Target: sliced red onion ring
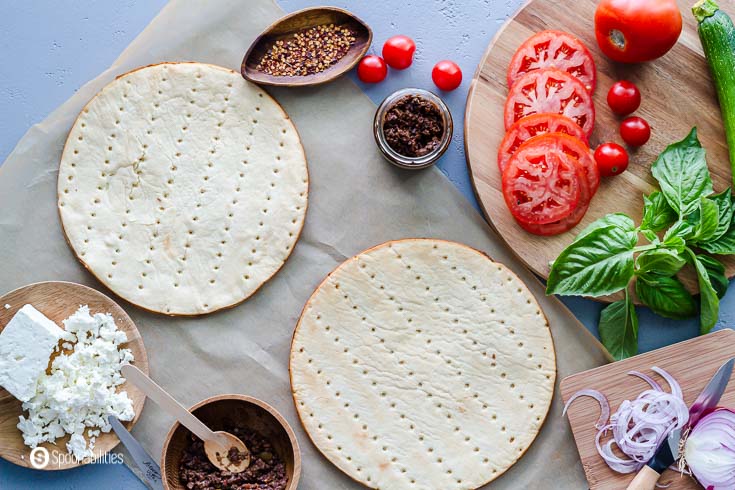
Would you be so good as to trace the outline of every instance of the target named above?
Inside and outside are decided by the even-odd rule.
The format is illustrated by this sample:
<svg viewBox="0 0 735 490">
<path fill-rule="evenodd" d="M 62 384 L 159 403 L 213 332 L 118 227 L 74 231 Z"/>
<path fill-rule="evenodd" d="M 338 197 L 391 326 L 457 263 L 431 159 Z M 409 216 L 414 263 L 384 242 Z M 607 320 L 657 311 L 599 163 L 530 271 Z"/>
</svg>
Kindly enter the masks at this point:
<svg viewBox="0 0 735 490">
<path fill-rule="evenodd" d="M 626 373 L 629 375 L 635 376 L 641 379 L 650 385 L 654 390 L 659 391 L 664 391 L 659 383 L 649 376 L 645 374 L 638 371 L 633 370 Z"/>
<path fill-rule="evenodd" d="M 611 415 L 608 399 L 598 390 L 582 390 L 574 394 L 565 405 L 563 415 L 571 404 L 579 396 L 591 396 L 600 402 L 602 414 L 595 427 L 599 430 L 594 441 L 598 452 L 612 470 L 621 473 L 632 473 L 637 471 L 652 458 L 656 450 L 672 430 L 683 427 L 689 419 L 688 409 L 682 398 L 681 388 L 674 378 L 664 370 L 657 367 L 651 369 L 665 379 L 671 389 L 671 393 L 665 392 L 659 383 L 647 375 L 636 371 L 629 372 L 629 374 L 640 378 L 650 385 L 651 389 L 643 391 L 636 399 L 623 401 L 617 411 Z M 605 442 L 601 440 L 608 431 L 612 431 L 612 438 Z M 617 447 L 624 456 L 619 456 L 613 449 L 613 445 Z"/>
<path fill-rule="evenodd" d="M 572 395 L 565 405 L 563 411 L 562 416 L 566 415 L 567 410 L 574 400 L 580 397 L 585 396 L 591 397 L 598 401 L 601 409 L 601 413 L 599 418 L 595 425 L 596 429 L 602 429 L 608 421 L 610 414 L 610 408 L 608 400 L 602 393 L 597 390 L 589 389 L 585 389 L 578 391 Z"/>
<path fill-rule="evenodd" d="M 671 393 L 678 398 L 682 398 L 682 391 L 678 383 L 669 373 L 662 369 L 654 366 L 650 369 L 657 373 L 666 380 L 669 385 L 671 389 Z"/>
</svg>

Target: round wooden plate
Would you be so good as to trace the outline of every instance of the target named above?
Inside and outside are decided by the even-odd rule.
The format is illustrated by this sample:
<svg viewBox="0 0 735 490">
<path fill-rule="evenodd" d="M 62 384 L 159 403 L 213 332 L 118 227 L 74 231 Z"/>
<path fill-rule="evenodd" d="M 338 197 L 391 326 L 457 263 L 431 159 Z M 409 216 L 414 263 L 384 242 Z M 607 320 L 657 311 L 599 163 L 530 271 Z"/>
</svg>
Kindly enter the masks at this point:
<svg viewBox="0 0 735 490">
<path fill-rule="evenodd" d="M 20 308 L 26 304 L 30 304 L 63 328 L 62 321 L 72 315 L 82 305 L 88 305 L 91 313 L 111 313 L 118 328 L 127 334 L 128 342 L 124 346 L 130 349 L 134 356 L 134 364 L 144 372 L 148 374 L 148 361 L 146 351 L 140 334 L 133 322 L 123 309 L 105 295 L 89 287 L 69 282 L 41 282 L 19 288 L 0 297 L 0 332 Z M 22 413 L 21 403 L 0 386 L 0 457 L 17 465 L 32 468 L 29 454 L 31 450 L 24 444 L 21 432 L 17 428 L 18 418 Z M 57 440 L 55 445 L 46 443 L 41 445 L 52 454 L 52 458 L 44 470 L 60 470 L 80 466 L 89 461 L 77 462 L 66 452 L 66 446 L 69 436 Z M 126 382 L 120 387 L 127 392 L 133 403 L 136 417 L 124 425 L 129 429 L 136 423 L 142 411 L 145 399 L 144 394 L 130 383 Z M 113 432 L 100 434 L 96 441 L 94 452 L 96 460 L 117 446 L 119 440 Z M 65 456 L 54 461 L 53 450 Z"/>
<path fill-rule="evenodd" d="M 724 131 L 713 85 L 696 30 L 696 23 L 691 13 L 692 0 L 677 0 L 684 22 L 683 32 L 676 46 L 663 57 L 652 62 L 635 65 L 615 64 L 603 56 L 595 41 L 593 19 L 597 2 L 593 0 L 534 0 L 525 5 L 496 34 L 479 65 L 469 91 L 465 116 L 465 145 L 467 162 L 476 195 L 487 220 L 528 267 L 543 278 L 548 278 L 549 265 L 585 226 L 608 213 L 624 212 L 640 223 L 643 205 L 642 196 L 654 190 L 656 183 L 650 172 L 651 163 L 667 145 L 684 138 L 693 126 L 697 126 L 700 140 L 707 153 L 707 159 L 716 192 L 731 186 L 731 174 Z M 501 176 L 497 166 L 497 149 L 504 135 L 503 110 L 507 95 L 506 74 L 509 62 L 516 49 L 530 36 L 543 29 L 554 29 L 566 31 L 581 39 L 591 51 L 597 65 L 597 86 L 595 94 L 596 124 L 590 143 L 593 149 L 606 140 L 622 143 L 619 133 L 620 118 L 613 114 L 606 103 L 607 91 L 616 80 L 626 79 L 634 82 L 642 92 L 642 105 L 635 114 L 646 119 L 652 127 L 652 139 L 641 148 L 630 152 L 631 162 L 627 172 L 615 177 L 604 179 L 583 221 L 569 232 L 552 237 L 541 237 L 526 232 L 517 225 L 508 210 L 501 192 Z M 717 257 L 724 262 L 728 277 L 735 277 L 735 256 Z M 685 271 L 682 278 L 689 290 L 697 291 L 695 276 Z M 721 0 L 720 8 L 735 15 L 735 1 Z"/>
</svg>

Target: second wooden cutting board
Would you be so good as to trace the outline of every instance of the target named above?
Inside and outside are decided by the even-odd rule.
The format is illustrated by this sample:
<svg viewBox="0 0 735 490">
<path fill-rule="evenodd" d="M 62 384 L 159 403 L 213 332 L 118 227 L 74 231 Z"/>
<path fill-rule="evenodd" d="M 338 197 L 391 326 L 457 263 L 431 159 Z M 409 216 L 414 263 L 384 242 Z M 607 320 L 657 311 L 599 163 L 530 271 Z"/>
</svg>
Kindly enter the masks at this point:
<svg viewBox="0 0 735 490">
<path fill-rule="evenodd" d="M 650 370 L 653 365 L 668 371 L 681 385 L 685 402 L 690 406 L 721 365 L 735 355 L 735 331 L 726 329 L 617 362 L 567 377 L 561 381 L 561 393 L 564 404 L 576 392 L 582 389 L 593 389 L 601 391 L 607 397 L 613 413 L 625 399 L 633 399 L 648 387 L 645 382 L 626 373 L 632 370 L 641 371 L 659 380 L 668 391 L 667 383 Z M 634 474 L 624 475 L 613 472 L 596 452 L 595 437 L 597 430 L 594 426 L 600 414 L 599 405 L 593 398 L 581 397 L 571 405 L 567 414 L 591 490 L 624 490 L 633 478 Z M 702 488 L 689 476 L 682 477 L 668 469 L 659 481 L 663 484 L 671 483 L 667 490 L 693 490 Z M 735 408 L 735 380 L 731 379 L 730 383 L 718 406 Z"/>
</svg>

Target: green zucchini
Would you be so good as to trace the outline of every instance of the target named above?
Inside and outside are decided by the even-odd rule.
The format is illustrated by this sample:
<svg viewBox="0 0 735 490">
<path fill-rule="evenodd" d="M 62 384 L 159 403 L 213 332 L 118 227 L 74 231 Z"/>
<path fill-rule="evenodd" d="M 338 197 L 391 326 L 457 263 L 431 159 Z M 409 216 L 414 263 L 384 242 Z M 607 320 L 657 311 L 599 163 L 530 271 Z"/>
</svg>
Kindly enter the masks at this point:
<svg viewBox="0 0 735 490">
<path fill-rule="evenodd" d="M 719 102 L 728 145 L 731 167 L 733 174 L 733 181 L 735 185 L 735 27 L 731 18 L 719 8 L 715 0 L 700 0 L 693 6 L 692 11 L 698 23 L 698 32 L 713 78 Z"/>
</svg>

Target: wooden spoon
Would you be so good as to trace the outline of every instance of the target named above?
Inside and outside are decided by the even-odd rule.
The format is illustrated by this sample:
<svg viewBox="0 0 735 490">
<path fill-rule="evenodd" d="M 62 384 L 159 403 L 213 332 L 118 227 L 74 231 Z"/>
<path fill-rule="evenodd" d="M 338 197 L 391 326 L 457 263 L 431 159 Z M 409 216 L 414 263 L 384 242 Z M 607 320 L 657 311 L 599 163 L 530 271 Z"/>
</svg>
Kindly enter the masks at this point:
<svg viewBox="0 0 735 490">
<path fill-rule="evenodd" d="M 122 367 L 121 371 L 123 376 L 136 386 L 161 407 L 204 442 L 205 452 L 210 462 L 219 469 L 233 473 L 240 473 L 250 466 L 250 451 L 239 438 L 225 431 L 214 432 L 209 428 L 146 375 L 136 367 L 128 364 Z M 235 461 L 230 461 L 228 454 L 233 447 L 240 453 L 240 458 Z"/>
<path fill-rule="evenodd" d="M 269 26 L 263 33 L 258 36 L 245 54 L 241 67 L 241 72 L 244 78 L 252 82 L 263 85 L 282 86 L 305 86 L 321 84 L 333 80 L 353 68 L 366 53 L 372 41 L 372 31 L 363 21 L 348 11 L 334 7 L 316 7 L 301 10 L 285 16 Z M 325 24 L 333 24 L 339 27 L 347 27 L 354 33 L 355 41 L 342 59 L 322 72 L 304 76 L 280 76 L 270 75 L 257 69 L 258 63 L 277 41 L 292 37 L 298 31 Z"/>
</svg>

